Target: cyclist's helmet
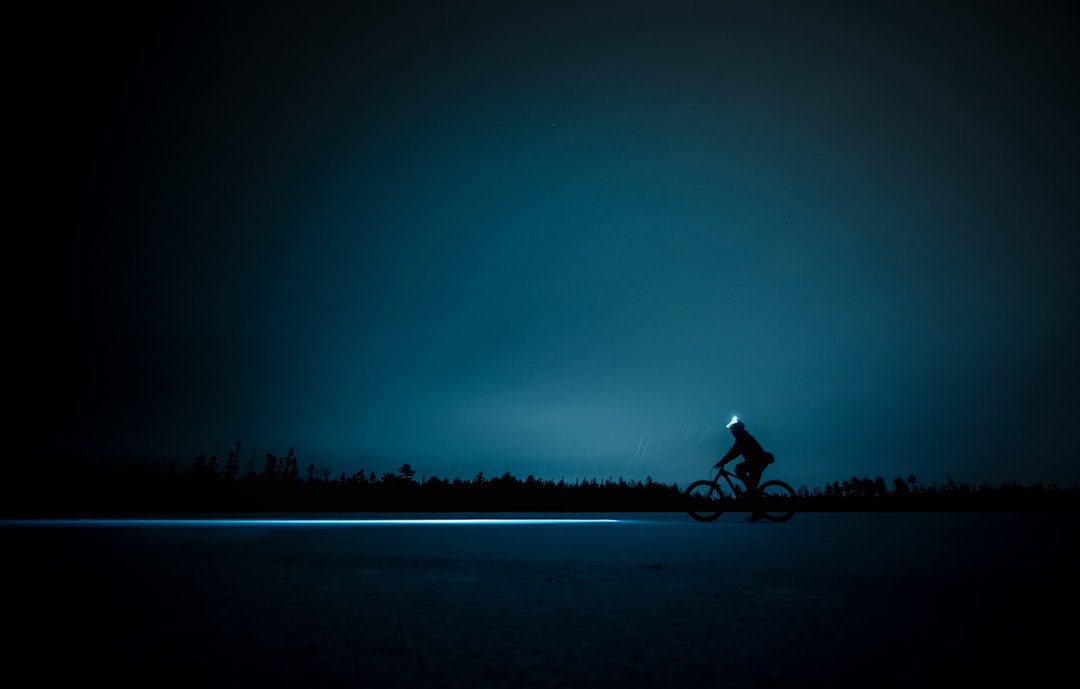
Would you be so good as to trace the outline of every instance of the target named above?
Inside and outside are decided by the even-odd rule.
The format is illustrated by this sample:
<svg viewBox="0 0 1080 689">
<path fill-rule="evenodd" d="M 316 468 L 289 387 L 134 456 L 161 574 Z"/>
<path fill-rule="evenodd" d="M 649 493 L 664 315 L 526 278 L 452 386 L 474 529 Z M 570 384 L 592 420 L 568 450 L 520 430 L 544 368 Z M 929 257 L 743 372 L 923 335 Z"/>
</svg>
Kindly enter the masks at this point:
<svg viewBox="0 0 1080 689">
<path fill-rule="evenodd" d="M 745 430 L 745 425 L 739 420 L 737 416 L 733 416 L 730 422 L 725 426 L 729 429 L 733 431 L 740 431 Z"/>
</svg>

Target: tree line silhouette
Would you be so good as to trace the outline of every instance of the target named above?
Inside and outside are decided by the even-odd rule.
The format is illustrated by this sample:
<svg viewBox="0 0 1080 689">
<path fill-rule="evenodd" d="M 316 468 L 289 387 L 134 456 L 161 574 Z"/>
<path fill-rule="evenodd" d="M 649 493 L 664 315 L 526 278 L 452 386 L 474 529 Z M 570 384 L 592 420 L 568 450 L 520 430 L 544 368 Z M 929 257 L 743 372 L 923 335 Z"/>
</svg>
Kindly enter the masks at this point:
<svg viewBox="0 0 1080 689">
<path fill-rule="evenodd" d="M 515 477 L 509 471 L 490 479 L 481 473 L 468 480 L 420 476 L 410 464 L 402 464 L 396 472 L 355 471 L 334 476 L 330 470 L 309 463 L 305 469 L 291 448 L 284 457 L 267 453 L 257 465 L 254 451 L 243 463 L 239 441 L 222 462 L 216 455 L 199 455 L 183 467 L 174 461 L 99 461 L 42 459 L 24 464 L 7 485 L 0 512 L 7 515 L 298 512 L 684 512 L 683 487 L 651 480 L 577 479 L 573 481 Z M 1080 507 L 1080 484 L 1067 488 L 1037 483 L 1025 486 L 1015 482 L 971 484 L 948 479 L 945 484 L 924 485 L 911 475 L 890 480 L 853 477 L 817 487 L 797 487 L 794 509 L 803 511 L 1072 511 Z"/>
</svg>

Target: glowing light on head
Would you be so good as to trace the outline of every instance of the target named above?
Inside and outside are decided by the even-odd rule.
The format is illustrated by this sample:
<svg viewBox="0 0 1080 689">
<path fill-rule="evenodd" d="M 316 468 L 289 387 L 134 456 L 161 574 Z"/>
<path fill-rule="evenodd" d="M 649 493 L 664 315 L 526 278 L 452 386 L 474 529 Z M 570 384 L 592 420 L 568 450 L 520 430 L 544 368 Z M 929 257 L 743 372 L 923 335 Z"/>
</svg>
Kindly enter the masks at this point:
<svg viewBox="0 0 1080 689">
<path fill-rule="evenodd" d="M 733 416 L 731 420 L 726 426 L 726 428 L 730 429 L 734 424 L 738 423 L 738 418 L 737 416 Z"/>
</svg>

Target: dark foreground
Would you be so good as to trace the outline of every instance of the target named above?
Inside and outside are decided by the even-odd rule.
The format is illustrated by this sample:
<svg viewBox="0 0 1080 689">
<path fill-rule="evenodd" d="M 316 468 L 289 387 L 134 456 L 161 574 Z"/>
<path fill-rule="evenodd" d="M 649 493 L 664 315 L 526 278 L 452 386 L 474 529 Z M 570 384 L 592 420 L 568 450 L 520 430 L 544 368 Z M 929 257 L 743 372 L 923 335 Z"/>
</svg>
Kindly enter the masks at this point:
<svg viewBox="0 0 1080 689">
<path fill-rule="evenodd" d="M 1025 513 L 807 513 L 785 523 L 746 523 L 735 513 L 705 525 L 678 514 L 643 514 L 615 523 L 453 525 L 3 528 L 9 639 L 2 655 L 8 678 L 27 677 L 28 686 L 60 685 L 74 672 L 80 683 L 148 687 L 735 687 L 921 687 L 1021 681 L 1028 687 L 1072 676 L 1080 566 L 1080 515 Z"/>
</svg>

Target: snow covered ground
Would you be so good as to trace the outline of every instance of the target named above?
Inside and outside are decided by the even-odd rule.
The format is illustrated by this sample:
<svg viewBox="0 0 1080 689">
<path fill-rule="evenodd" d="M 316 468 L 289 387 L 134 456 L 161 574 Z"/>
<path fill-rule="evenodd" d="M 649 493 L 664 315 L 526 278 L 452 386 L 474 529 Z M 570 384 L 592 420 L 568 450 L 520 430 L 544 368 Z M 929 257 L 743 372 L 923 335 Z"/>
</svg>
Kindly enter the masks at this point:
<svg viewBox="0 0 1080 689">
<path fill-rule="evenodd" d="M 806 513 L 786 523 L 746 523 L 738 513 L 704 525 L 679 514 L 569 515 L 610 522 L 231 526 L 52 527 L 7 525 L 0 533 L 8 548 L 6 621 L 16 640 L 2 647 L 9 677 L 29 671 L 33 686 L 60 683 L 73 670 L 83 684 L 101 677 L 109 686 L 262 687 L 828 687 L 937 686 L 1018 679 L 1028 685 L 1071 675 L 1077 632 L 1080 514 Z"/>
</svg>

